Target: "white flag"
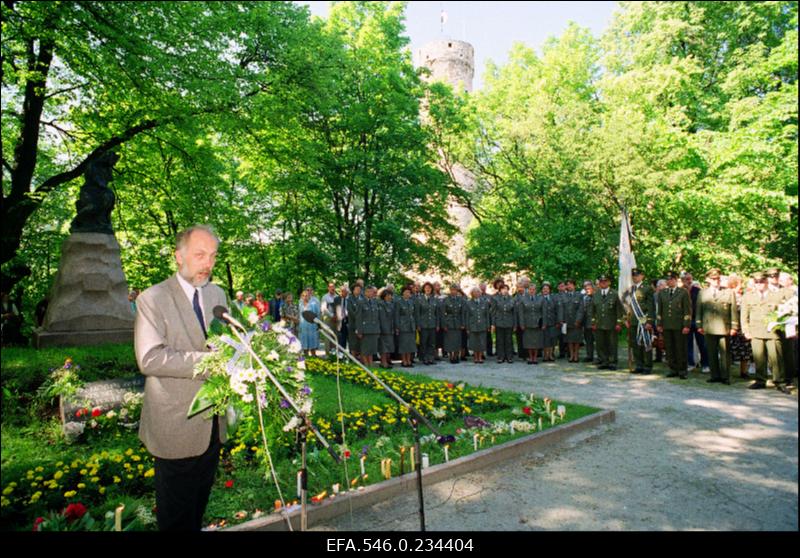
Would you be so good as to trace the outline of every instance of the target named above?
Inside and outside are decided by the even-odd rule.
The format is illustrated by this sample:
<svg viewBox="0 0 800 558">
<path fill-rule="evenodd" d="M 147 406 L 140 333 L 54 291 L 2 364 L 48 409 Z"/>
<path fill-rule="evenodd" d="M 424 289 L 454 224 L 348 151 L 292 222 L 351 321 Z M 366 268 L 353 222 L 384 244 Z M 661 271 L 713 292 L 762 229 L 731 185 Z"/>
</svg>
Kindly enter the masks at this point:
<svg viewBox="0 0 800 558">
<path fill-rule="evenodd" d="M 630 306 L 629 298 L 632 285 L 631 270 L 636 267 L 636 263 L 634 255 L 631 249 L 630 238 L 630 226 L 627 213 L 623 208 L 621 218 L 621 223 L 619 247 L 619 257 L 618 294 L 623 305 L 629 310 Z"/>
</svg>

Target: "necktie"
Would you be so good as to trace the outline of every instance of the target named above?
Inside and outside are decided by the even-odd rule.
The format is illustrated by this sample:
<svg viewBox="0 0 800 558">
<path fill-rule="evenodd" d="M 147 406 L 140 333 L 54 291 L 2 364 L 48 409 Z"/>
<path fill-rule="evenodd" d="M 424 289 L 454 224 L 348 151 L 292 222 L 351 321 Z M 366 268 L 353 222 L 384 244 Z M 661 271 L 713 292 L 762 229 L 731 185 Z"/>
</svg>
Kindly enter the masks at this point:
<svg viewBox="0 0 800 558">
<path fill-rule="evenodd" d="M 204 322 L 203 314 L 199 302 L 199 290 L 195 289 L 193 300 L 193 308 L 199 322 L 205 338 L 207 334 Z"/>
</svg>

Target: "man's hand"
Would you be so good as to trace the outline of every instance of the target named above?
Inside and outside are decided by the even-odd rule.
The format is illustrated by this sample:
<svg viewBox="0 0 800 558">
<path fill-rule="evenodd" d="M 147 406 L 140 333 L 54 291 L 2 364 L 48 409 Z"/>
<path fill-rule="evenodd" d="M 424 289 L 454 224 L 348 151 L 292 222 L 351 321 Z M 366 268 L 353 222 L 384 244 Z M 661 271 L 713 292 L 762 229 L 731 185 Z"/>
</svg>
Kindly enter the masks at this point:
<svg viewBox="0 0 800 558">
<path fill-rule="evenodd" d="M 704 335 L 704 329 L 702 328 L 698 328 L 697 331 L 698 334 L 703 335 Z"/>
<path fill-rule="evenodd" d="M 681 330 L 683 335 L 689 334 L 690 330 L 690 328 L 689 327 L 685 327 Z"/>
<path fill-rule="evenodd" d="M 620 332 L 622 328 L 620 324 L 617 324 L 615 327 L 615 332 L 619 333 Z"/>
<path fill-rule="evenodd" d="M 737 332 L 737 330 L 735 329 L 731 329 L 729 333 L 730 336 L 732 337 L 736 336 Z"/>
</svg>

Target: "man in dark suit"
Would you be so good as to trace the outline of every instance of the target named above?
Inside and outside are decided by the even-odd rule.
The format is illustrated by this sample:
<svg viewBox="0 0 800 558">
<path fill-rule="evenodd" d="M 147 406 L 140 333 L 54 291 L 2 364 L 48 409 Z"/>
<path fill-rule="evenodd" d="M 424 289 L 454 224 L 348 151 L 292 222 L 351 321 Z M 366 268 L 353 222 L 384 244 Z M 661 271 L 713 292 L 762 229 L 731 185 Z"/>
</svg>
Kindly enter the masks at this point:
<svg viewBox="0 0 800 558">
<path fill-rule="evenodd" d="M 280 310 L 283 303 L 282 294 L 281 289 L 277 289 L 275 293 L 275 297 L 269 301 L 269 306 L 271 318 L 273 323 L 278 323 L 281 319 L 281 314 Z"/>
<path fill-rule="evenodd" d="M 347 306 L 347 302 L 349 293 L 349 287 L 344 283 L 340 288 L 340 294 L 334 298 L 334 313 L 336 321 L 336 328 L 338 339 L 338 344 L 343 348 L 347 348 L 348 335 L 349 329 L 349 314 Z"/>
<path fill-rule="evenodd" d="M 206 345 L 207 331 L 217 305 L 227 306 L 223 289 L 209 282 L 216 257 L 219 240 L 208 226 L 194 226 L 177 235 L 175 255 L 179 273 L 145 291 L 138 297 L 134 336 L 135 352 L 139 369 L 146 377 L 144 398 L 138 435 L 155 459 L 156 518 L 160 530 L 200 530 L 218 463 L 220 449 L 226 438 L 224 417 L 215 417 L 208 421 L 203 413 L 187 418 L 190 405 L 205 380 L 202 376 L 194 377 L 194 367 L 209 351 Z"/>
</svg>

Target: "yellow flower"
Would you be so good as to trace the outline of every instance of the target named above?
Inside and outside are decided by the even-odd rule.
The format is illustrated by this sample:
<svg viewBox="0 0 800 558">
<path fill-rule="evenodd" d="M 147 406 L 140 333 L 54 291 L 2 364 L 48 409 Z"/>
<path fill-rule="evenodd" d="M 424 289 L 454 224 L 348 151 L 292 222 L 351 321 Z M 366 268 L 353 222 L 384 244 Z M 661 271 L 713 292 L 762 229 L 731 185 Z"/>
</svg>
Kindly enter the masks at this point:
<svg viewBox="0 0 800 558">
<path fill-rule="evenodd" d="M 43 477 L 41 476 L 37 476 L 34 480 L 35 480 L 39 482 L 43 481 Z"/>
<path fill-rule="evenodd" d="M 76 486 L 80 489 L 83 489 L 87 486 L 83 483 L 80 483 Z"/>
<path fill-rule="evenodd" d="M 91 482 L 96 483 L 100 480 L 100 478 L 96 476 L 90 478 Z"/>
<path fill-rule="evenodd" d="M 64 493 L 64 497 L 66 498 L 70 498 L 74 497 L 77 493 L 76 491 L 72 490 L 73 491 L 68 491 Z"/>
<path fill-rule="evenodd" d="M 125 455 L 127 456 L 131 456 L 133 454 L 133 450 L 130 448 L 129 448 L 125 451 Z"/>
<path fill-rule="evenodd" d="M 3 496 L 0 500 L 0 505 L 3 507 L 10 505 L 10 500 L 4 497 Z"/>
<path fill-rule="evenodd" d="M 5 496 L 10 495 L 13 491 L 13 487 L 10 486 L 5 489 L 4 489 L 2 494 Z"/>
<path fill-rule="evenodd" d="M 118 463 L 122 461 L 122 456 L 118 455 L 116 457 L 115 455 L 114 461 Z"/>
<path fill-rule="evenodd" d="M 101 458 L 104 459 L 108 459 L 109 457 L 109 453 L 105 450 L 101 452 Z"/>
<path fill-rule="evenodd" d="M 87 474 L 87 470 L 85 469 L 81 469 L 79 473 L 81 475 L 85 475 Z"/>
<path fill-rule="evenodd" d="M 141 460 L 141 457 L 137 455 L 133 455 L 132 457 L 131 455 L 131 460 L 137 462 Z"/>
<path fill-rule="evenodd" d="M 128 474 L 127 476 L 126 474 L 126 478 L 131 479 L 133 479 L 134 478 L 132 474 Z"/>
<path fill-rule="evenodd" d="M 99 493 L 101 494 L 105 494 L 106 490 L 106 488 L 101 486 L 99 489 Z"/>
<path fill-rule="evenodd" d="M 61 479 L 63 476 L 63 472 L 61 471 L 57 471 L 54 475 L 53 479 L 57 480 Z"/>
<path fill-rule="evenodd" d="M 145 472 L 143 476 L 146 478 L 149 478 L 154 476 L 154 468 L 150 468 Z"/>
<path fill-rule="evenodd" d="M 141 471 L 142 469 L 143 471 L 143 466 L 144 465 L 141 464 L 137 465 L 137 470 Z"/>
<path fill-rule="evenodd" d="M 39 466 L 38 465 L 35 469 L 36 472 L 43 472 L 43 467 Z M 55 467 L 59 467 L 63 465 L 63 462 L 58 462 Z"/>
<path fill-rule="evenodd" d="M 131 465 L 128 463 L 126 463 L 123 465 L 126 470 L 127 470 L 131 469 Z"/>
<path fill-rule="evenodd" d="M 113 482 L 116 483 L 120 483 L 121 481 L 120 477 L 119 477 L 115 475 L 113 478 Z"/>
</svg>

